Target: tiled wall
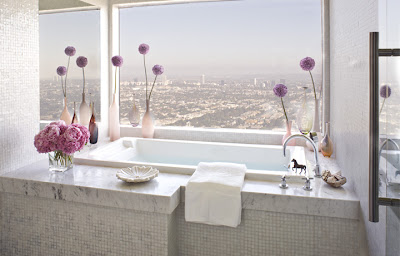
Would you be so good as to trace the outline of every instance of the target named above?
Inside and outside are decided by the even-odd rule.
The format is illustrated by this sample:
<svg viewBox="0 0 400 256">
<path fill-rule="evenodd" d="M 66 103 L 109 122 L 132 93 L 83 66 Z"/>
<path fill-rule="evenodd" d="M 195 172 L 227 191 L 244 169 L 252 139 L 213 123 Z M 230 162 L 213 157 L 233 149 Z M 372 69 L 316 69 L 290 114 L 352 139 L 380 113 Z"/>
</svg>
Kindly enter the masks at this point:
<svg viewBox="0 0 400 256">
<path fill-rule="evenodd" d="M 0 256 L 34 255 L 76 255 L 119 256 L 123 255 L 164 256 L 168 255 L 168 224 L 170 220 L 168 215 L 115 208 L 91 206 L 84 204 L 37 198 L 5 193 L 1 193 L 0 198 L 1 207 L 0 212 L 0 231 Z M 174 251 L 172 247 L 169 251 Z"/>
<path fill-rule="evenodd" d="M 360 233 L 358 220 L 278 213 L 250 210 L 243 210 L 242 222 L 238 228 L 220 227 L 186 222 L 184 218 L 184 207 L 183 203 L 170 215 L 88 205 L 84 204 L 5 193 L 0 193 L 0 229 L 2 230 L 0 240 L 0 255 L 131 255 L 178 256 L 249 255 L 253 256 L 278 255 L 318 256 L 325 255 L 359 256 L 359 243 Z"/>
<path fill-rule="evenodd" d="M 2 0 L 0 3 L 0 51 L 1 55 L 0 60 L 0 174 L 4 173 L 28 164 L 37 159 L 38 155 L 35 151 L 33 144 L 34 135 L 39 131 L 39 68 L 38 9 L 38 0 Z"/>
<path fill-rule="evenodd" d="M 331 113 L 331 133 L 335 148 L 334 148 L 337 160 L 349 182 L 353 184 L 360 201 L 362 209 L 362 217 L 367 233 L 370 256 L 385 256 L 385 218 L 384 207 L 381 211 L 381 219 L 379 223 L 368 223 L 368 147 L 369 97 L 369 47 L 369 32 L 378 31 L 378 0 L 330 0 L 330 34 L 331 66 L 330 81 L 331 87 L 330 91 L 331 97 L 330 107 Z"/>
</svg>

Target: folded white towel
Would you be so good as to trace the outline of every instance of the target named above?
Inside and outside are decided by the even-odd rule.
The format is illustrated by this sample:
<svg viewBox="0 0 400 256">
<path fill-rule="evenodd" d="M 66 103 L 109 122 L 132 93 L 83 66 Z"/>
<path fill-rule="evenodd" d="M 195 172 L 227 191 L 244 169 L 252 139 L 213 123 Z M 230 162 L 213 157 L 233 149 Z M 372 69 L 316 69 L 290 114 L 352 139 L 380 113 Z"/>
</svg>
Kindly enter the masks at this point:
<svg viewBox="0 0 400 256">
<path fill-rule="evenodd" d="M 202 223 L 214 225 L 222 225 L 232 227 L 237 227 L 241 221 L 241 190 L 244 180 L 246 170 L 246 166 L 242 164 L 224 163 L 199 163 L 196 170 L 186 185 L 185 200 L 185 221 Z"/>
</svg>

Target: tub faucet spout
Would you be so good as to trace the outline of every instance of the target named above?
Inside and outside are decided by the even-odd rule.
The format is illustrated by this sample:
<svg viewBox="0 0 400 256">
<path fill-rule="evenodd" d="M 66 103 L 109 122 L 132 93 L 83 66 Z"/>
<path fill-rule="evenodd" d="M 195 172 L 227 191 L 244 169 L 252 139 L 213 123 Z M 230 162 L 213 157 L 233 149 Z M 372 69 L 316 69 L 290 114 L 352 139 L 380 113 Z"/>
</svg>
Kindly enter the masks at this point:
<svg viewBox="0 0 400 256">
<path fill-rule="evenodd" d="M 320 167 L 319 163 L 318 154 L 318 150 L 316 145 L 314 141 L 307 136 L 300 134 L 296 134 L 291 136 L 286 139 L 283 145 L 283 153 L 285 157 L 286 155 L 286 147 L 288 142 L 293 139 L 297 138 L 304 139 L 309 142 L 312 146 L 314 150 L 314 155 L 315 165 L 316 165 L 314 170 L 315 172 L 315 177 L 321 177 Z"/>
</svg>

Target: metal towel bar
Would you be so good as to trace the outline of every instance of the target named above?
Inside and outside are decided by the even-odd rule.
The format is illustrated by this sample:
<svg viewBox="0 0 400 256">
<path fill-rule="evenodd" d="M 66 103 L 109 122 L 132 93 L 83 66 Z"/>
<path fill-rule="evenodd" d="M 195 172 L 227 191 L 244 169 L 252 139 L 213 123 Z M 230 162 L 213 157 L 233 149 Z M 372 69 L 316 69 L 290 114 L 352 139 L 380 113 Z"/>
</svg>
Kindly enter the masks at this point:
<svg viewBox="0 0 400 256">
<path fill-rule="evenodd" d="M 386 206 L 400 206 L 400 199 L 379 197 L 379 118 L 379 57 L 391 57 L 400 56 L 400 49 L 379 49 L 379 32 L 370 32 L 369 45 L 369 84 L 370 88 L 369 125 L 369 221 L 374 222 L 379 222 L 379 205 Z"/>
</svg>

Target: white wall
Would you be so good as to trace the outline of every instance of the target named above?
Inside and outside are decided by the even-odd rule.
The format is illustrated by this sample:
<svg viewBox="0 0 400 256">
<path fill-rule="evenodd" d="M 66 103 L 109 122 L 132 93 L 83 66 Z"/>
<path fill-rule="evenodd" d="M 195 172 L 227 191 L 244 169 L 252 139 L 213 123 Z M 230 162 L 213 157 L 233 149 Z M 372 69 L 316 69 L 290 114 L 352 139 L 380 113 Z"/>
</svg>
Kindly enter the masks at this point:
<svg viewBox="0 0 400 256">
<path fill-rule="evenodd" d="M 39 61 L 38 6 L 38 0 L 0 0 L 0 88 L 0 174 L 4 173 L 28 164 L 37 159 L 39 155 L 35 151 L 33 144 L 34 135 L 38 132 L 39 128 L 40 109 L 39 100 Z"/>
<path fill-rule="evenodd" d="M 383 207 L 380 214 L 381 218 L 379 223 L 368 223 L 368 147 L 369 97 L 369 32 L 378 31 L 378 0 L 330 0 L 330 25 L 331 75 L 331 96 L 330 100 L 331 120 L 331 133 L 335 146 L 336 158 L 349 182 L 352 183 L 360 199 L 362 210 L 362 218 L 365 224 L 370 255 L 385 256 L 385 215 Z"/>
</svg>

